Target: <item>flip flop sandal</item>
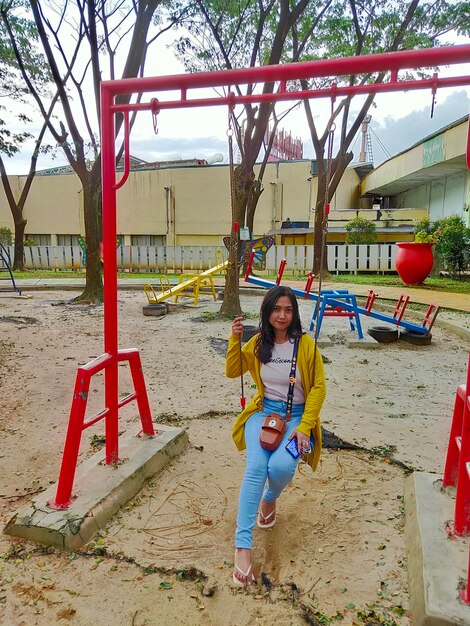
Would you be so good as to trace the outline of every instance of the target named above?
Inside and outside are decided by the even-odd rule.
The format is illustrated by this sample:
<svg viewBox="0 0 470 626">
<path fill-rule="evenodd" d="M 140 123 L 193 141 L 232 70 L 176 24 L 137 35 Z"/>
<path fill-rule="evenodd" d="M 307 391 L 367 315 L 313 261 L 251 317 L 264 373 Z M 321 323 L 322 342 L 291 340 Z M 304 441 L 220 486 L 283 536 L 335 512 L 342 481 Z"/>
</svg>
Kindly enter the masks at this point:
<svg viewBox="0 0 470 626">
<path fill-rule="evenodd" d="M 241 569 L 237 564 L 233 564 L 235 569 L 244 579 L 245 577 L 245 582 L 241 581 L 234 572 L 232 576 L 234 585 L 241 587 L 253 586 L 256 582 L 254 575 L 252 573 L 252 563 L 246 572 Z"/>
<path fill-rule="evenodd" d="M 257 525 L 260 528 L 264 529 L 268 529 L 274 526 L 276 522 L 276 509 L 272 509 L 274 510 L 266 516 L 260 511 L 258 512 Z M 271 519 L 269 518 L 274 518 L 270 521 L 267 521 Z"/>
</svg>

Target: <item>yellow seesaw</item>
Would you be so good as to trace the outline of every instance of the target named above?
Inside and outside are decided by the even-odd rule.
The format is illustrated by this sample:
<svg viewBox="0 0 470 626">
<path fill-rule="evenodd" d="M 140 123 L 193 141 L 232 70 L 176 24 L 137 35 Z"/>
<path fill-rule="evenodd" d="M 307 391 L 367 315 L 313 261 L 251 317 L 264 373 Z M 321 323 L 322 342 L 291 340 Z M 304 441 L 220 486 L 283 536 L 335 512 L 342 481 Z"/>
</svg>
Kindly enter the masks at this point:
<svg viewBox="0 0 470 626">
<path fill-rule="evenodd" d="M 177 285 L 171 287 L 167 277 L 161 277 L 160 281 L 162 288 L 162 292 L 157 294 L 151 284 L 144 284 L 144 291 L 147 297 L 149 304 L 155 304 L 160 303 L 169 298 L 173 297 L 176 303 L 182 292 L 192 287 L 193 292 L 189 297 L 194 298 L 194 304 L 198 303 L 200 287 L 209 285 L 209 289 L 216 301 L 217 296 L 211 275 L 219 273 L 226 269 L 229 261 L 225 261 L 199 274 L 181 274 Z M 163 290 L 163 283 L 162 278 L 164 278 L 168 288 Z"/>
</svg>

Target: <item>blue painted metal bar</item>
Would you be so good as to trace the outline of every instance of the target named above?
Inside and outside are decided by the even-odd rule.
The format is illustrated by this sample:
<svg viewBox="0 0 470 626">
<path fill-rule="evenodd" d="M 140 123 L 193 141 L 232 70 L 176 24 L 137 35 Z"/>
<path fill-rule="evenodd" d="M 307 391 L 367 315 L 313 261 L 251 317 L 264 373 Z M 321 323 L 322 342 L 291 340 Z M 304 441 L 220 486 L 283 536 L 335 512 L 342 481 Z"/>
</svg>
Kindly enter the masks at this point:
<svg viewBox="0 0 470 626">
<path fill-rule="evenodd" d="M 5 288 L 0 288 L 0 293 L 9 292 L 16 292 L 21 296 L 21 291 L 16 285 L 14 277 L 11 268 L 12 267 L 10 255 L 8 249 L 4 245 L 0 243 L 0 271 L 7 271 L 10 276 L 4 277 L 0 277 L 0 281 L 10 281 L 12 289 L 8 286 Z"/>
<path fill-rule="evenodd" d="M 355 294 L 351 294 L 346 290 L 321 290 L 321 306 L 317 318 L 316 314 L 317 310 L 315 307 L 309 329 L 313 330 L 317 324 L 317 337 L 320 333 L 323 318 L 327 311 L 327 307 L 336 308 L 340 308 L 345 311 L 353 313 L 355 322 L 349 316 L 349 323 L 351 331 L 356 331 L 360 340 L 364 339 L 360 317 Z"/>
<path fill-rule="evenodd" d="M 427 327 L 422 325 L 402 320 L 398 323 L 393 316 L 373 311 L 368 312 L 366 308 L 356 306 L 357 313 L 364 315 L 405 328 L 408 330 L 425 335 L 428 331 Z M 276 283 L 250 275 L 245 278 L 246 281 L 269 289 L 277 285 Z M 328 300 L 330 305 L 340 307 L 348 311 L 354 311 L 350 304 L 344 301 L 336 300 L 333 298 Z M 321 290 L 320 299 L 322 299 L 322 295 L 325 294 L 333 296 L 334 294 L 343 295 L 349 292 L 346 290 Z M 316 302 L 318 299 L 318 293 L 309 292 L 307 298 Z M 305 291 L 299 289 L 293 288 L 293 292 L 300 297 L 305 298 Z"/>
<path fill-rule="evenodd" d="M 393 316 L 388 316 L 382 313 L 371 311 L 367 316 L 383 321 L 388 322 L 407 329 L 408 330 L 419 333 L 424 335 L 428 333 L 428 328 L 422 325 L 402 320 L 398 323 Z M 359 313 L 367 315 L 367 310 L 360 307 L 358 307 Z"/>
</svg>

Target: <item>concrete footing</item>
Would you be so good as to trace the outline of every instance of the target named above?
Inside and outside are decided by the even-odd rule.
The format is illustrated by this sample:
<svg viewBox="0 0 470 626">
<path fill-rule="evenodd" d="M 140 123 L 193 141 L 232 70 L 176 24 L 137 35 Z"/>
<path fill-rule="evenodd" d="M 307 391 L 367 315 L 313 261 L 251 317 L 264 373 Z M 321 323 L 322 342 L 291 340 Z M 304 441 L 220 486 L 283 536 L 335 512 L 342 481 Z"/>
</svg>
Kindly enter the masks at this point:
<svg viewBox="0 0 470 626">
<path fill-rule="evenodd" d="M 414 626 L 470 625 L 470 606 L 463 605 L 459 598 L 459 587 L 462 581 L 466 580 L 469 554 L 469 538 L 449 538 L 446 532 L 446 523 L 454 519 L 455 500 L 447 491 L 442 489 L 442 481 L 439 475 L 422 472 L 414 472 L 405 480 L 405 537 L 408 561 L 408 571 L 410 602 Z"/>
<path fill-rule="evenodd" d="M 121 460 L 116 466 L 104 464 L 104 449 L 98 452 L 78 466 L 75 477 L 72 503 L 66 510 L 55 510 L 48 506 L 48 502 L 53 501 L 56 493 L 56 484 L 34 498 L 27 509 L 17 512 L 7 525 L 4 532 L 11 535 L 28 539 L 35 542 L 71 551 L 77 550 L 93 537 L 123 505 L 138 493 L 146 480 L 158 473 L 171 459 L 183 451 L 188 441 L 187 433 L 183 429 L 154 424 L 157 434 L 154 438 L 131 435 L 122 435 L 119 440 L 119 456 Z"/>
</svg>

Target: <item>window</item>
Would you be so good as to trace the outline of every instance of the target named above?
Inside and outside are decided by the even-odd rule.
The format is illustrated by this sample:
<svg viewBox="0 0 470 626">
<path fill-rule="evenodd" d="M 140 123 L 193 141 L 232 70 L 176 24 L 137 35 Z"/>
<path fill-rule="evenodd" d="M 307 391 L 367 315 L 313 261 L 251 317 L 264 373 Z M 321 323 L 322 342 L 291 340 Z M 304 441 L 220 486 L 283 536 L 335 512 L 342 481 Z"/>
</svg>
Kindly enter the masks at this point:
<svg viewBox="0 0 470 626">
<path fill-rule="evenodd" d="M 78 235 L 61 234 L 57 234 L 57 245 L 62 246 L 77 246 L 79 245 L 78 240 Z"/>
<path fill-rule="evenodd" d="M 25 240 L 30 240 L 34 241 L 36 245 L 41 246 L 50 246 L 51 244 L 51 238 L 50 234 L 31 234 L 27 233 L 29 234 L 25 234 Z"/>
<path fill-rule="evenodd" d="M 136 246 L 160 246 L 165 245 L 165 237 L 161 235 L 131 235 L 131 245 Z"/>
</svg>

